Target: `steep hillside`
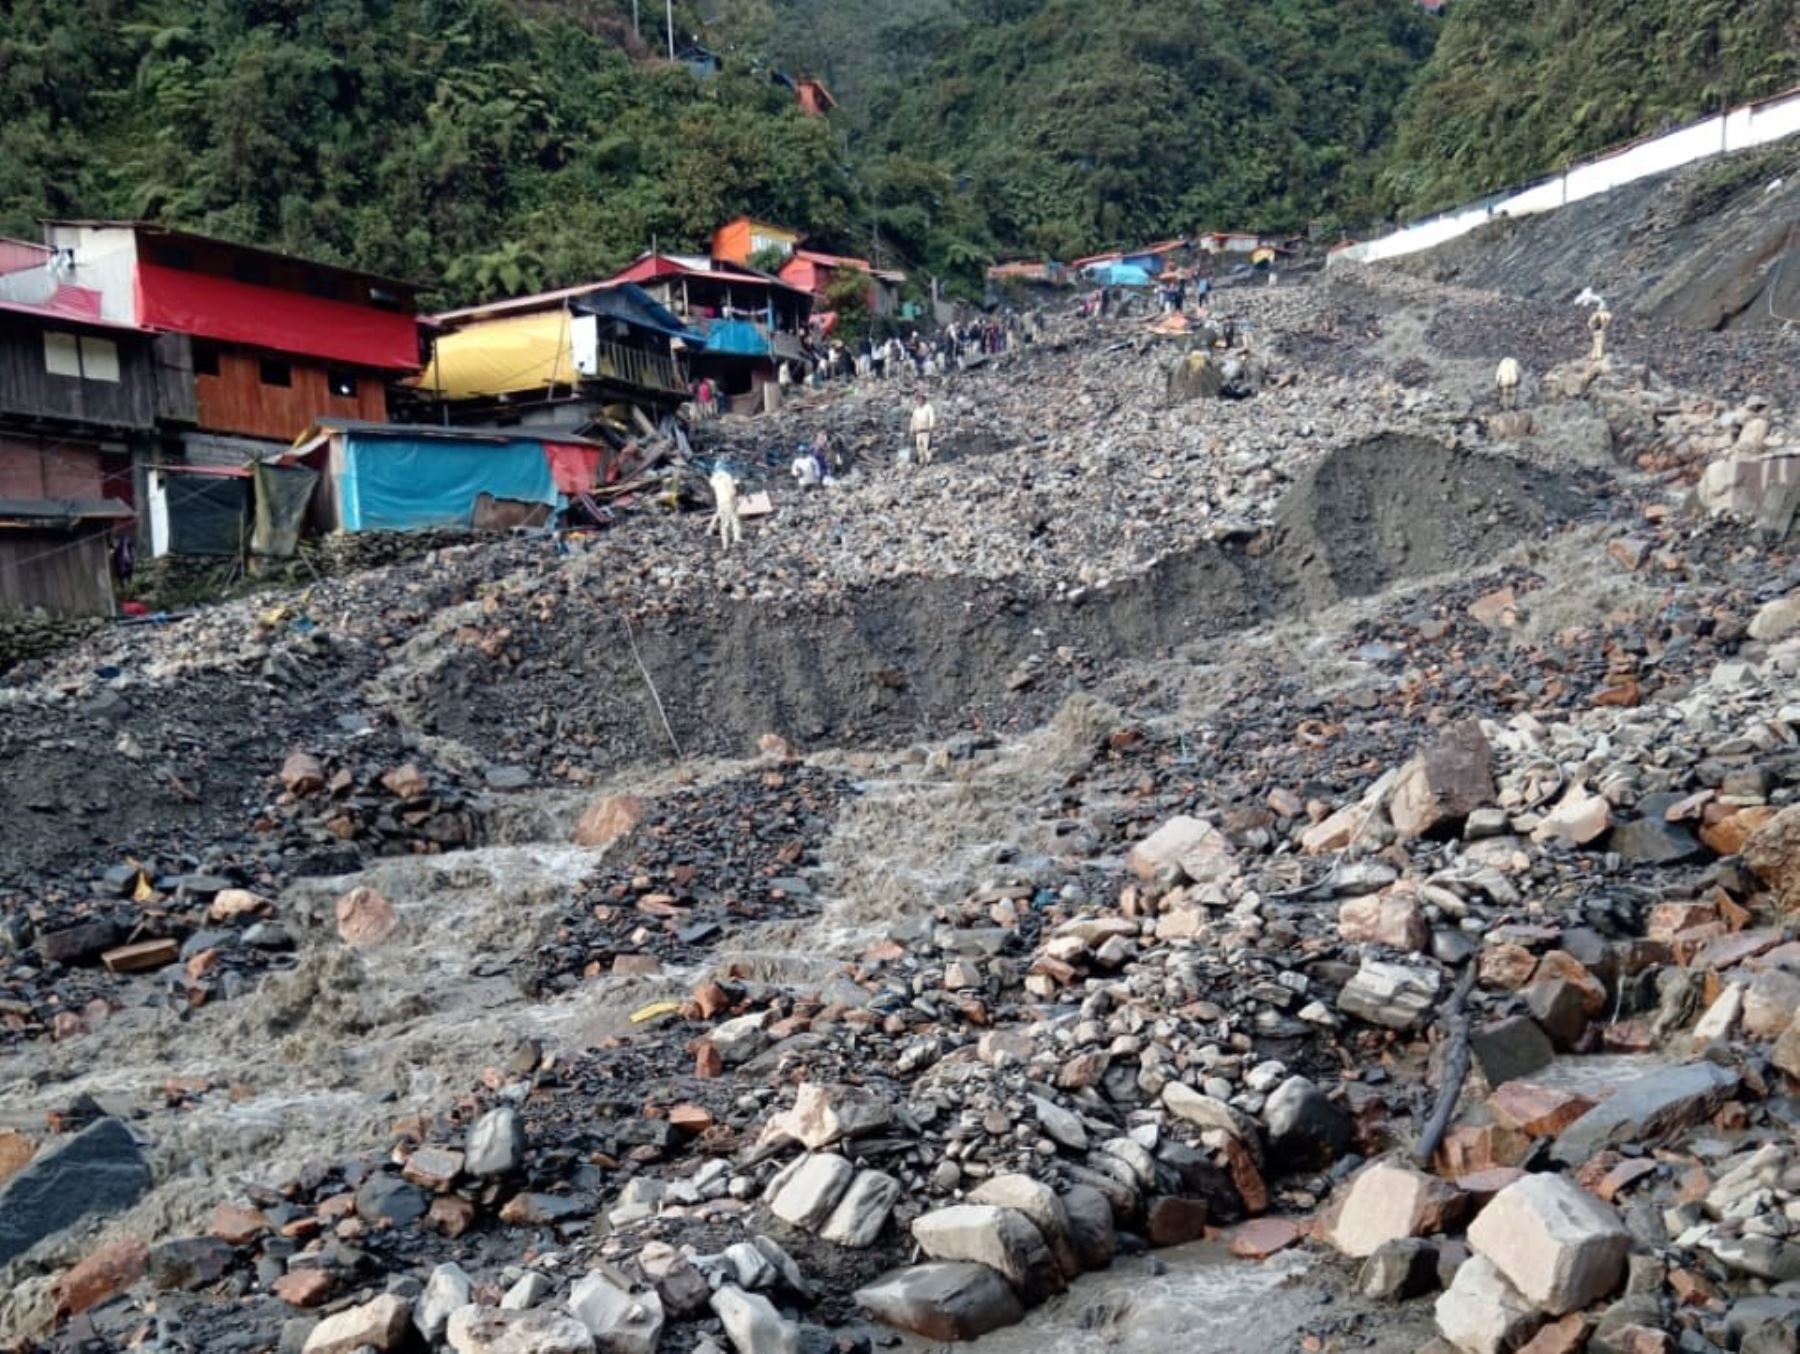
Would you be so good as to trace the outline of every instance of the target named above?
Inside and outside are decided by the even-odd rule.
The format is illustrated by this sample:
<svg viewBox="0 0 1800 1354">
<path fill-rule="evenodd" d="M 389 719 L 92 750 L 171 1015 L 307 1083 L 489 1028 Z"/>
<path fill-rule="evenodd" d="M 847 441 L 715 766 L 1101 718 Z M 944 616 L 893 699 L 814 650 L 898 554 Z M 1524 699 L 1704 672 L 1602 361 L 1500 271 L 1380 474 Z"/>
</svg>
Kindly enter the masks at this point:
<svg viewBox="0 0 1800 1354">
<path fill-rule="evenodd" d="M 1800 83 L 1800 0 L 1455 0 L 1432 59 L 1406 100 L 1382 186 L 1384 203 L 1406 216 L 1435 210 L 1562 165 L 1574 157 Z"/>
<path fill-rule="evenodd" d="M 782 90 L 745 69 L 701 83 L 684 68 L 638 60 L 625 0 L 18 0 L 0 8 L 0 231 L 31 235 L 40 215 L 142 215 L 443 284 L 443 300 L 466 300 L 588 277 L 628 259 L 649 242 L 695 244 L 726 215 L 744 209 L 833 231 L 850 219 L 851 188 L 825 126 L 800 114 Z"/>
<path fill-rule="evenodd" d="M 1546 214 L 1497 221 L 1465 237 L 1401 262 L 1405 270 L 1443 282 L 1455 282 L 1536 300 L 1561 301 L 1593 286 L 1616 308 L 1633 314 L 1708 329 L 1771 327 L 1800 319 L 1800 145 L 1791 142 L 1653 178 Z"/>
</svg>

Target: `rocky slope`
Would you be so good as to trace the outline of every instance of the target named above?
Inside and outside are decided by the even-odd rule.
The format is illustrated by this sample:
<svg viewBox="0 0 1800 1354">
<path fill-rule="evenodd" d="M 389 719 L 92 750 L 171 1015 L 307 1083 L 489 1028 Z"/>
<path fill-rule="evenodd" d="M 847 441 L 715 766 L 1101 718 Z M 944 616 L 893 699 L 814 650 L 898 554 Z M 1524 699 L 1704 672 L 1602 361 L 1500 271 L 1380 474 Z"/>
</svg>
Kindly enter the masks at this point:
<svg viewBox="0 0 1800 1354">
<path fill-rule="evenodd" d="M 1004 1348 L 1242 1349 L 1247 1303 L 1266 1348 L 1779 1349 L 1800 1330 L 1793 1245 L 1796 958 L 1800 573 L 1754 524 L 1791 443 L 1791 339 L 1622 323 L 1608 364 L 1587 364 L 1579 314 L 1407 278 L 1363 275 L 1229 298 L 1246 345 L 1214 357 L 1258 378 L 1248 399 L 1196 399 L 1192 341 L 1137 318 L 1053 322 L 1050 341 L 935 382 L 945 458 L 927 470 L 893 466 L 908 393 L 890 384 L 806 396 L 774 420 L 709 428 L 702 447 L 767 482 L 776 510 L 724 555 L 698 516 L 661 517 L 647 500 L 588 540 L 475 544 L 151 630 L 113 632 L 16 672 L 0 706 L 9 764 L 0 1098 L 0 1324 L 25 1347 L 501 1351 L 849 1349 L 980 1335 Z M 794 445 L 823 425 L 854 453 L 849 479 L 807 495 L 781 478 Z M 1489 382 L 1502 354 L 1528 366 L 1524 408 L 1498 411 Z"/>
</svg>

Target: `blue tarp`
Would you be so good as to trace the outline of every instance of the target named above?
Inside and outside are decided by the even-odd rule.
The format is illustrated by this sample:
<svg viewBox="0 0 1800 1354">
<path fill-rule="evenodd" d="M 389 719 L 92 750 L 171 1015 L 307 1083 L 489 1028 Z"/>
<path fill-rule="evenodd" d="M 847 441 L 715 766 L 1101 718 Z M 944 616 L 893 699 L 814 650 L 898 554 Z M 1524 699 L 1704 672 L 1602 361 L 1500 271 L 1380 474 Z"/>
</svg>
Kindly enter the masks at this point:
<svg viewBox="0 0 1800 1354">
<path fill-rule="evenodd" d="M 753 323 L 741 320 L 728 320 L 713 324 L 707 331 L 704 352 L 718 354 L 753 357 L 765 357 L 770 353 L 768 342 Z"/>
<path fill-rule="evenodd" d="M 1089 271 L 1090 278 L 1102 286 L 1146 287 L 1152 285 L 1152 279 L 1144 269 L 1121 263 L 1114 263 L 1095 267 Z"/>
<path fill-rule="evenodd" d="M 342 530 L 411 530 L 445 526 L 471 527 L 476 498 L 484 492 L 496 498 L 553 505 L 559 502 L 543 443 L 536 439 L 511 439 L 507 441 L 461 441 L 451 437 L 407 438 L 348 433 L 343 434 L 343 467 L 338 480 L 339 525 Z"/>
</svg>

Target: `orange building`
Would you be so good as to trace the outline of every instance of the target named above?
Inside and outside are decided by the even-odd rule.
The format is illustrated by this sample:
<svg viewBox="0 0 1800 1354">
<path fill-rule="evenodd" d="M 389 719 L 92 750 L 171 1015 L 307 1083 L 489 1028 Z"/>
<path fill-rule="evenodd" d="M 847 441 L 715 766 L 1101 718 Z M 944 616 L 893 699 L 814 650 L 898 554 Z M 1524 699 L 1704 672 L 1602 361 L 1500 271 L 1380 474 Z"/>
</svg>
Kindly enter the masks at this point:
<svg viewBox="0 0 1800 1354">
<path fill-rule="evenodd" d="M 711 253 L 715 260 L 747 267 L 753 257 L 772 249 L 779 250 L 784 257 L 791 256 L 799 244 L 806 238 L 803 232 L 757 220 L 747 216 L 741 216 L 717 228 L 713 235 Z"/>
<path fill-rule="evenodd" d="M 836 101 L 822 81 L 812 78 L 803 78 L 793 81 L 797 99 L 803 111 L 812 117 L 825 117 L 836 105 Z"/>
</svg>

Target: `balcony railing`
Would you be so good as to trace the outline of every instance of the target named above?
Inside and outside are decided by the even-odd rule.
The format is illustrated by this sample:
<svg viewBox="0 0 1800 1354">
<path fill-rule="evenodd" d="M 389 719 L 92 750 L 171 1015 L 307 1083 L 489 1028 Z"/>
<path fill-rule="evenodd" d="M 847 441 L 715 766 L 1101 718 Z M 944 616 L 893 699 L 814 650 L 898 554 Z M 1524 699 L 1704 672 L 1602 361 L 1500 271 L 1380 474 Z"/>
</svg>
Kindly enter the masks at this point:
<svg viewBox="0 0 1800 1354">
<path fill-rule="evenodd" d="M 608 381 L 635 388 L 679 395 L 687 394 L 688 385 L 681 367 L 674 358 L 604 341 L 596 343 L 595 370 L 588 379 Z"/>
</svg>

